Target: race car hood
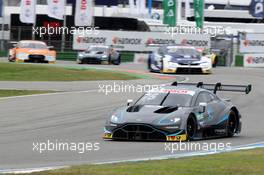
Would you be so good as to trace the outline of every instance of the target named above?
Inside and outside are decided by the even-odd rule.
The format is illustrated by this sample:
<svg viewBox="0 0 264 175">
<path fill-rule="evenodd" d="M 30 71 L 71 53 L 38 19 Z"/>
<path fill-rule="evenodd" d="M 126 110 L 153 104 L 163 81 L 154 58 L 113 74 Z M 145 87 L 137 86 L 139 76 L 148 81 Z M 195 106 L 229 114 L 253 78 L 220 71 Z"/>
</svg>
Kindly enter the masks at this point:
<svg viewBox="0 0 264 175">
<path fill-rule="evenodd" d="M 117 110 L 112 114 L 118 117 L 118 123 L 146 123 L 155 125 L 159 125 L 163 120 L 177 117 L 178 118 L 182 118 L 189 109 L 184 107 L 169 107 L 161 106 L 145 105 L 142 105 L 138 106 L 134 106 L 123 108 Z"/>
<path fill-rule="evenodd" d="M 86 51 L 81 53 L 83 54 L 83 55 L 87 57 L 100 57 L 104 55 L 106 55 L 106 53 L 102 52 L 95 51 L 91 51 L 91 52 Z"/>
<path fill-rule="evenodd" d="M 53 52 L 48 49 L 37 49 L 23 48 L 19 48 L 15 51 L 17 52 L 21 52 L 29 54 L 42 55 L 48 55 L 52 53 Z"/>
<path fill-rule="evenodd" d="M 189 64 L 193 63 L 198 62 L 201 60 L 201 57 L 199 57 L 191 55 L 182 55 L 170 54 L 166 54 L 165 57 L 170 58 L 170 61 L 176 63 Z"/>
</svg>

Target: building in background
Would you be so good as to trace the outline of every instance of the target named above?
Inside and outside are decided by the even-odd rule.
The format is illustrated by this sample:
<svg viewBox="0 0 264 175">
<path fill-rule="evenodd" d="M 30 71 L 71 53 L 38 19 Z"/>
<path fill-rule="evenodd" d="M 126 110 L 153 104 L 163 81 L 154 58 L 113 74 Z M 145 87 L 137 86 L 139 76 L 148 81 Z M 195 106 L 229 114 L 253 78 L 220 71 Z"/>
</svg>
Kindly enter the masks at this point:
<svg viewBox="0 0 264 175">
<path fill-rule="evenodd" d="M 165 27 L 162 23 L 163 14 L 162 5 L 162 0 L 153 0 L 153 5 L 152 16 L 146 15 L 136 15 L 129 12 L 128 0 L 95 0 L 95 16 L 97 17 L 97 21 L 96 25 L 100 25 L 101 28 L 108 30 L 122 30 L 159 31 L 164 30 Z M 250 0 L 245 1 L 229 0 L 205 0 L 205 26 L 218 26 L 229 27 L 232 34 L 236 35 L 238 31 L 257 32 L 263 31 L 264 24 L 262 24 L 263 20 L 252 17 L 248 12 Z M 32 25 L 24 24 L 20 22 L 18 17 L 20 9 L 19 10 L 20 0 L 13 0 L 11 1 L 5 1 L 5 7 L 3 16 L 0 20 L 0 25 L 4 24 L 4 30 L 0 34 L 0 39 L 16 41 L 22 39 L 30 39 L 32 36 Z M 37 0 L 37 9 L 38 19 L 36 25 L 39 26 L 63 26 L 63 21 L 54 19 L 47 17 L 47 0 Z M 185 15 L 185 0 L 178 1 L 183 3 L 181 3 L 182 10 L 180 14 L 181 20 L 177 22 L 180 25 L 194 25 L 194 22 L 192 6 L 192 0 L 190 0 L 190 15 L 187 19 Z M 70 27 L 74 25 L 73 20 L 74 8 L 71 7 L 75 4 L 75 0 L 67 0 L 66 13 L 67 17 L 66 26 Z M 53 36 L 46 36 L 43 38 L 38 38 L 52 42 L 59 42 L 52 44 L 59 48 L 61 36 L 59 35 L 55 35 Z M 68 35 L 66 38 L 66 48 L 71 49 L 72 36 Z M 129 23 L 134 25 L 125 25 L 123 18 L 130 18 Z M 247 24 L 251 22 L 251 26 Z M 103 19 L 103 17 L 107 18 L 109 19 Z M 103 20 L 109 21 L 107 23 Z M 122 27 L 121 23 L 124 24 Z"/>
</svg>

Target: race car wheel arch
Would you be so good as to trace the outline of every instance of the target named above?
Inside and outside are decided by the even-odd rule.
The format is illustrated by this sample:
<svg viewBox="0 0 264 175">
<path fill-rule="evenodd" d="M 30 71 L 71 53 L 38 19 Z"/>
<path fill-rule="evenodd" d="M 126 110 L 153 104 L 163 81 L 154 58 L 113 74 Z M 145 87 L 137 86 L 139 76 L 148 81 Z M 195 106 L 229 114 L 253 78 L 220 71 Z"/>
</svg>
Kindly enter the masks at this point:
<svg viewBox="0 0 264 175">
<path fill-rule="evenodd" d="M 148 69 L 151 70 L 151 56 L 149 54 L 148 61 Z"/>
<path fill-rule="evenodd" d="M 160 72 L 163 73 L 164 71 L 164 61 L 165 60 L 161 59 L 161 65 Z"/>
<path fill-rule="evenodd" d="M 229 137 L 233 137 L 237 130 L 239 125 L 239 121 L 238 112 L 236 109 L 237 108 L 232 108 L 229 113 L 227 124 L 227 136 Z"/>
<path fill-rule="evenodd" d="M 218 56 L 216 55 L 213 61 L 212 66 L 214 69 L 217 65 L 218 61 Z"/>
<path fill-rule="evenodd" d="M 121 56 L 119 55 L 117 59 L 112 61 L 111 59 L 111 61 L 113 65 L 120 65 L 121 63 Z"/>
<path fill-rule="evenodd" d="M 193 140 L 195 135 L 197 131 L 197 121 L 195 115 L 191 113 L 187 119 L 186 124 L 186 130 L 187 140 Z"/>
</svg>

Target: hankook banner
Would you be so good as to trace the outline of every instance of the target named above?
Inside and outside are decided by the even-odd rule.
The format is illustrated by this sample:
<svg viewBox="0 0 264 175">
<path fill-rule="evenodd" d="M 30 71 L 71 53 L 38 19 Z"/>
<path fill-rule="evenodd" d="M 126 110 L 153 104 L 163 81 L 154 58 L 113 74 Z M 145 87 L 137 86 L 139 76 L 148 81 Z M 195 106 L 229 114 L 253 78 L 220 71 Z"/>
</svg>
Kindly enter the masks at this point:
<svg viewBox="0 0 264 175">
<path fill-rule="evenodd" d="M 240 40 L 240 52 L 243 53 L 264 53 L 264 33 L 245 33 Z"/>
<path fill-rule="evenodd" d="M 264 54 L 245 54 L 244 57 L 244 67 L 264 67 Z"/>
<path fill-rule="evenodd" d="M 87 49 L 91 45 L 113 45 L 117 50 L 134 51 L 150 51 L 155 50 L 158 45 L 182 45 L 193 46 L 199 48 L 204 48 L 209 49 L 211 45 L 210 35 L 194 34 L 178 35 L 173 37 L 165 33 L 161 32 L 139 32 L 117 31 L 110 31 L 100 30 L 98 35 L 84 35 L 82 31 L 77 32 L 74 36 L 73 47 L 74 50 L 83 50 Z"/>
</svg>

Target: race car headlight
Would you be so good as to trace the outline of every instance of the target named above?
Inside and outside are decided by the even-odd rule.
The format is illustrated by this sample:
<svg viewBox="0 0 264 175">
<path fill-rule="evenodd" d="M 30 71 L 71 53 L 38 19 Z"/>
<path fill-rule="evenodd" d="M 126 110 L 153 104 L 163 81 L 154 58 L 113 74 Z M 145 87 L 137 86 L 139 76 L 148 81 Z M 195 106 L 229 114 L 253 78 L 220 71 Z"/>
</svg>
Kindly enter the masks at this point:
<svg viewBox="0 0 264 175">
<path fill-rule="evenodd" d="M 46 58 L 48 60 L 55 60 L 55 57 L 51 55 L 47 55 Z"/>
<path fill-rule="evenodd" d="M 106 55 L 102 55 L 101 58 L 103 60 L 107 60 L 108 56 Z"/>
<path fill-rule="evenodd" d="M 28 55 L 29 54 L 22 52 L 18 52 L 20 53 L 17 53 L 16 57 L 20 59 L 27 59 Z"/>
<path fill-rule="evenodd" d="M 170 125 L 175 124 L 179 124 L 181 120 L 180 118 L 172 118 L 168 119 L 164 119 L 160 121 L 160 124 L 165 124 Z"/>
<path fill-rule="evenodd" d="M 203 62 L 199 64 L 204 68 L 209 68 L 210 67 L 210 63 L 206 62 Z"/>
<path fill-rule="evenodd" d="M 112 115 L 111 118 L 111 122 L 114 123 L 120 123 L 120 117 L 119 117 L 116 115 Z"/>
<path fill-rule="evenodd" d="M 79 57 L 84 57 L 84 53 L 80 52 L 79 54 L 78 52 L 78 57 L 81 58 Z"/>
</svg>

